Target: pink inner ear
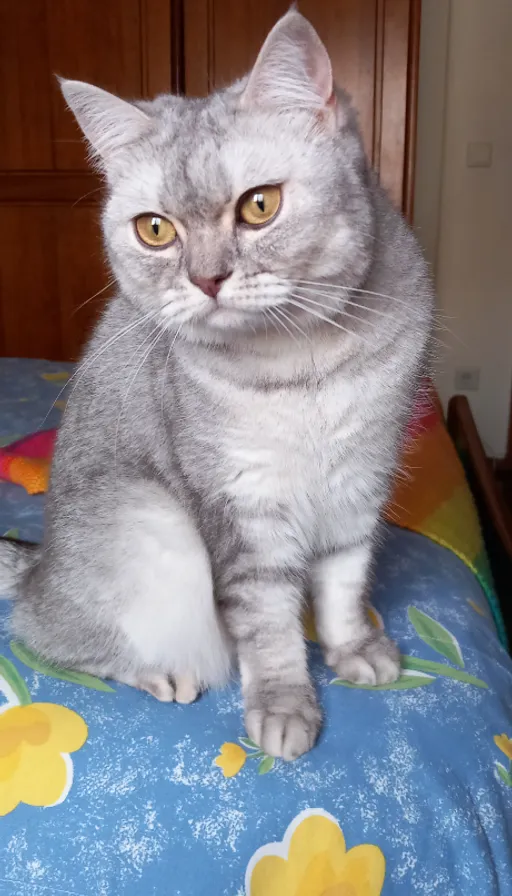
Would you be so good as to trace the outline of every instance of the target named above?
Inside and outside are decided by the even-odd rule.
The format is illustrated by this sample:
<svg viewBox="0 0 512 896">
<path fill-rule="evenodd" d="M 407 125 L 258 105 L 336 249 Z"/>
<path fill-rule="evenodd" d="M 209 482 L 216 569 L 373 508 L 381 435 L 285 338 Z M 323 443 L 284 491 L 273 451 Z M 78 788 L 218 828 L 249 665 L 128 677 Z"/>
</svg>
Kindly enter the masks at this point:
<svg viewBox="0 0 512 896">
<path fill-rule="evenodd" d="M 335 101 L 334 87 L 333 83 L 332 68 L 330 58 L 324 45 L 312 27 L 307 23 L 311 33 L 309 42 L 304 48 L 304 57 L 308 74 L 312 82 L 316 87 L 319 96 L 323 99 L 324 103 L 328 104 Z"/>
<path fill-rule="evenodd" d="M 320 110 L 323 106 L 335 104 L 331 63 L 326 48 L 309 22 L 295 10 L 291 10 L 274 27 L 265 41 L 251 74 L 242 98 L 242 105 L 270 105 L 288 109 L 298 106 Z"/>
</svg>

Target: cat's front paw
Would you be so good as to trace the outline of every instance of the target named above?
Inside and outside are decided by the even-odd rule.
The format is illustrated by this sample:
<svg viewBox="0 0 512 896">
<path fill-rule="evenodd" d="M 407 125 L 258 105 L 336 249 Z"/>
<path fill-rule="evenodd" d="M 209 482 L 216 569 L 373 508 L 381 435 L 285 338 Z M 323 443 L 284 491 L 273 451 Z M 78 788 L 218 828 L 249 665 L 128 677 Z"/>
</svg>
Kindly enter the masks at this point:
<svg viewBox="0 0 512 896">
<path fill-rule="evenodd" d="M 281 757 L 288 762 L 294 760 L 314 747 L 321 724 L 321 712 L 315 697 L 310 688 L 303 690 L 299 688 L 292 695 L 287 691 L 282 693 L 278 691 L 272 696 L 256 697 L 249 701 L 245 716 L 245 722 L 248 735 L 267 754 L 276 757 Z"/>
<path fill-rule="evenodd" d="M 326 650 L 325 657 L 327 663 L 341 679 L 354 683 L 374 686 L 391 683 L 398 679 L 401 671 L 400 662 L 400 654 L 397 646 L 381 631 L 372 631 L 364 641 L 358 645 L 347 645 Z"/>
</svg>

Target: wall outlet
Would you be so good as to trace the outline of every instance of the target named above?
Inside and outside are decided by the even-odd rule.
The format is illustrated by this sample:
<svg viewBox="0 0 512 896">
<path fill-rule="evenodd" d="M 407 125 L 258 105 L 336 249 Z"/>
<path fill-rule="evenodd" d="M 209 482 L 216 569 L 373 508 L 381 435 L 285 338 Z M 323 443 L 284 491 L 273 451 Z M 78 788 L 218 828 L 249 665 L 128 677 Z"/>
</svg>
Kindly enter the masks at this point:
<svg viewBox="0 0 512 896">
<path fill-rule="evenodd" d="M 462 367 L 455 370 L 454 385 L 457 392 L 478 391 L 480 383 L 480 368 L 476 367 Z"/>
</svg>

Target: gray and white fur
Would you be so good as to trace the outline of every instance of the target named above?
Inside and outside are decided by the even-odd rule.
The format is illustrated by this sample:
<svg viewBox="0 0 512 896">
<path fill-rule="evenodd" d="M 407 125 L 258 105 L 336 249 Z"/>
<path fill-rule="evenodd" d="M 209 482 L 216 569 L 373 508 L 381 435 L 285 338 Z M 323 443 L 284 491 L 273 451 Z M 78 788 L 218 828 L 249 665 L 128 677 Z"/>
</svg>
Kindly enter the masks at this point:
<svg viewBox="0 0 512 896">
<path fill-rule="evenodd" d="M 11 628 L 30 648 L 56 663 L 142 687 L 161 699 L 193 700 L 198 690 L 227 680 L 233 647 L 240 667 L 247 732 L 267 753 L 292 759 L 313 747 L 322 719 L 309 675 L 301 617 L 306 596 L 312 594 L 319 636 L 328 662 L 341 678 L 368 684 L 394 681 L 400 673 L 397 648 L 367 621 L 365 603 L 382 508 L 388 496 L 403 432 L 426 357 L 433 301 L 426 267 L 412 233 L 381 190 L 367 164 L 354 113 L 345 94 L 334 89 L 328 53 L 310 24 L 293 9 L 272 30 L 249 77 L 203 100 L 161 95 L 152 102 L 128 103 L 85 83 L 64 80 L 61 87 L 108 182 L 108 197 L 103 215 L 104 238 L 118 290 L 95 330 L 73 382 L 56 447 L 42 548 L 0 547 L 0 586 L 17 585 Z M 281 209 L 266 226 L 252 228 L 239 219 L 239 199 L 246 191 L 269 184 L 281 186 Z M 133 221 L 146 212 L 172 221 L 178 236 L 166 249 L 151 249 L 137 238 Z"/>
</svg>

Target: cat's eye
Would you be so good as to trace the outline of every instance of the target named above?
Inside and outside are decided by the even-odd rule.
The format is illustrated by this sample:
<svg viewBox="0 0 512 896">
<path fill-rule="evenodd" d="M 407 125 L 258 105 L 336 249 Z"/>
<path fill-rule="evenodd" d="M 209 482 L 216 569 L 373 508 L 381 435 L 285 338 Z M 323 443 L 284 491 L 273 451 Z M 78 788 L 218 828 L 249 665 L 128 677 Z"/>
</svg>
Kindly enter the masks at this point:
<svg viewBox="0 0 512 896">
<path fill-rule="evenodd" d="M 275 217 L 281 205 L 281 190 L 279 186 L 275 185 L 267 185 L 250 190 L 241 197 L 238 208 L 238 213 L 240 220 L 249 225 L 255 227 L 263 225 L 267 223 Z"/>
<path fill-rule="evenodd" d="M 164 248 L 170 245 L 176 239 L 177 233 L 173 224 L 165 218 L 151 214 L 146 214 L 140 216 L 135 219 L 135 227 L 137 235 L 144 244 L 152 248 Z"/>
</svg>

